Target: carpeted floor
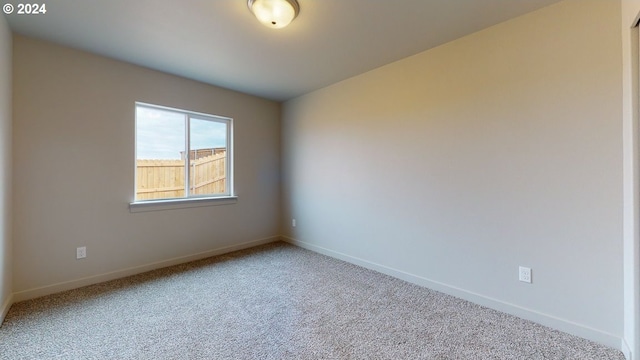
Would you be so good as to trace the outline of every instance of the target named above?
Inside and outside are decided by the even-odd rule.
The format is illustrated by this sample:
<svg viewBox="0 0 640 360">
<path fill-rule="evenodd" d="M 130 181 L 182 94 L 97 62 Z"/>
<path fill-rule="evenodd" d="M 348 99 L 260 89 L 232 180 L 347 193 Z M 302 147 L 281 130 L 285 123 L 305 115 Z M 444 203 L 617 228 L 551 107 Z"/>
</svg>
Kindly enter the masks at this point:
<svg viewBox="0 0 640 360">
<path fill-rule="evenodd" d="M 600 345 L 375 272 L 283 243 L 277 243 L 164 269 L 15 304 L 10 310 L 0 331 L 0 359 L 581 359 L 625 359 L 620 352 Z"/>
</svg>

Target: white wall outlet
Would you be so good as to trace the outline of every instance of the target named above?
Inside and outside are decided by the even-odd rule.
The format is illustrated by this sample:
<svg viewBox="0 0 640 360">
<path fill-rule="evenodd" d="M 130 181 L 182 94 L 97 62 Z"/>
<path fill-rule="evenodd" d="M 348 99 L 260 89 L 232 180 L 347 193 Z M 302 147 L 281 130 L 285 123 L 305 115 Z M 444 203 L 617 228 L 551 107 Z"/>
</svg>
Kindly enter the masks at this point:
<svg viewBox="0 0 640 360">
<path fill-rule="evenodd" d="M 519 281 L 528 283 L 532 283 L 532 272 L 531 268 L 520 266 L 519 269 Z"/>
<path fill-rule="evenodd" d="M 84 246 L 82 247 L 77 247 L 76 258 L 77 259 L 81 259 L 86 258 L 86 247 Z"/>
<path fill-rule="evenodd" d="M 296 219 L 292 219 L 292 227 L 296 227 Z"/>
</svg>

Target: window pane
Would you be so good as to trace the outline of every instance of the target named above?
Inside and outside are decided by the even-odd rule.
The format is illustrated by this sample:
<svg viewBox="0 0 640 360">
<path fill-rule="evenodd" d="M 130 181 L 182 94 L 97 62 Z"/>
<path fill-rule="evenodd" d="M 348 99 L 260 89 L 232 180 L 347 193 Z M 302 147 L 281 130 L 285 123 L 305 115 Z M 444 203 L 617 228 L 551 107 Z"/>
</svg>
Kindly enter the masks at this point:
<svg viewBox="0 0 640 360">
<path fill-rule="evenodd" d="M 223 194 L 227 192 L 227 123 L 195 118 L 191 118 L 190 125 L 190 194 L 197 196 L 215 194 Z"/>
<path fill-rule="evenodd" d="M 140 106 L 136 106 L 136 113 L 136 200 L 185 197 L 185 163 L 184 159 L 185 151 L 185 115 L 174 112 Z"/>
</svg>

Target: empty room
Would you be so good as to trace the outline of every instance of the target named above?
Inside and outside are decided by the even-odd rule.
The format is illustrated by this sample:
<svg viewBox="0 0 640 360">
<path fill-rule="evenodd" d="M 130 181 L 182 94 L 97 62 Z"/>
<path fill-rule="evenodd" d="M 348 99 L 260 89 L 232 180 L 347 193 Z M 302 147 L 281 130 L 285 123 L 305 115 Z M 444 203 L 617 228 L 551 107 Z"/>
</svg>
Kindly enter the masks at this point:
<svg viewBox="0 0 640 360">
<path fill-rule="evenodd" d="M 640 91 L 640 0 L 187 0 L 62 0 L 27 3 L 4 0 L 0 20 L 0 359 L 640 359 L 640 228 L 638 119 Z"/>
</svg>

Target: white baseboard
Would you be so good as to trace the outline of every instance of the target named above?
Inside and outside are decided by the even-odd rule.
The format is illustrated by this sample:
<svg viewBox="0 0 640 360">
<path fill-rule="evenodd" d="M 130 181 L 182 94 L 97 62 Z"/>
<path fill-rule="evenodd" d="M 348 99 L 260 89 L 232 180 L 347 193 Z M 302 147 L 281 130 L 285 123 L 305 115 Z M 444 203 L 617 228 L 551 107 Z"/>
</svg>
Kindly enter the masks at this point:
<svg viewBox="0 0 640 360">
<path fill-rule="evenodd" d="M 632 360 L 632 352 L 630 347 L 625 339 L 623 338 L 621 341 L 621 351 L 622 351 L 624 355 L 626 360 Z"/>
<path fill-rule="evenodd" d="M 10 294 L 0 308 L 0 324 L 1 326 L 11 306 L 14 302 L 14 295 Z"/>
<path fill-rule="evenodd" d="M 30 289 L 14 293 L 12 303 L 31 299 L 86 286 L 129 276 L 157 269 L 202 259 L 209 257 L 249 248 L 281 240 L 281 236 L 275 236 L 214 249 L 199 253 L 156 262 L 101 274 Z"/>
<path fill-rule="evenodd" d="M 431 289 L 469 301 L 489 308 L 509 314 L 528 320 L 574 335 L 597 342 L 610 347 L 624 351 L 621 347 L 622 338 L 618 336 L 567 320 L 492 298 L 443 283 L 432 280 L 383 265 L 298 240 L 282 235 L 282 240 L 291 244 L 338 259 L 376 271 Z"/>
</svg>

